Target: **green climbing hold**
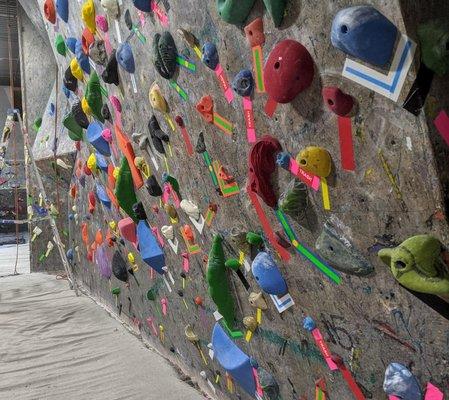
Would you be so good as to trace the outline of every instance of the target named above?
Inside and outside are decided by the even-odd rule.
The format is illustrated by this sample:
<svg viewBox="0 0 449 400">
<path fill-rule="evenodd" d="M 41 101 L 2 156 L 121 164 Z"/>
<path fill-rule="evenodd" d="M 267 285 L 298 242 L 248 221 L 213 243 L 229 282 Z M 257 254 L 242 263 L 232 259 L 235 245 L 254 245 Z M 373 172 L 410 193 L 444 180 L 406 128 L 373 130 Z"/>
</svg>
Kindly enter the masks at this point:
<svg viewBox="0 0 449 400">
<path fill-rule="evenodd" d="M 246 235 L 246 241 L 250 244 L 255 246 L 259 246 L 263 243 L 263 239 L 262 236 L 256 233 L 252 232 L 248 232 Z"/>
<path fill-rule="evenodd" d="M 280 26 L 284 17 L 287 0 L 264 0 L 264 2 L 265 6 L 272 18 L 275 26 L 278 27 Z"/>
<path fill-rule="evenodd" d="M 133 206 L 137 201 L 136 195 L 134 189 L 132 176 L 130 168 L 126 157 L 122 157 L 121 166 L 118 175 L 116 183 L 115 194 L 120 207 L 121 207 L 137 224 L 138 220 L 133 210 Z"/>
<path fill-rule="evenodd" d="M 213 241 L 212 247 L 209 253 L 207 271 L 207 280 L 209 288 L 208 292 L 216 305 L 219 313 L 222 315 L 229 329 L 233 329 L 234 323 L 234 301 L 229 288 L 228 280 L 226 270 L 224 253 L 222 244 L 223 238 L 219 235 L 215 235 Z"/>
<path fill-rule="evenodd" d="M 279 207 L 284 213 L 294 218 L 300 218 L 304 216 L 309 204 L 308 197 L 308 193 L 307 188 L 304 183 L 294 178 L 288 185 L 284 192 L 281 195 L 278 201 Z"/>
<path fill-rule="evenodd" d="M 63 121 L 63 126 L 68 129 L 68 134 L 71 140 L 76 141 L 82 141 L 83 139 L 83 130 L 77 123 L 71 111 L 64 116 Z"/>
<path fill-rule="evenodd" d="M 436 295 L 449 295 L 449 273 L 447 265 L 443 261 L 441 256 L 442 246 L 438 239 L 430 235 L 419 235 L 411 237 L 395 248 L 389 248 L 383 249 L 378 252 L 378 256 L 385 264 L 389 266 L 393 275 L 401 285 L 411 290 L 418 292 Z"/>
<path fill-rule="evenodd" d="M 112 288 L 111 291 L 112 294 L 117 296 L 118 295 L 120 294 L 121 290 L 119 287 L 114 287 L 116 288 Z"/>
<path fill-rule="evenodd" d="M 104 119 L 101 112 L 103 105 L 100 80 L 96 72 L 94 71 L 91 75 L 87 84 L 85 95 L 86 100 L 92 112 L 96 119 L 103 123 Z"/>
<path fill-rule="evenodd" d="M 66 55 L 67 48 L 63 37 L 61 34 L 58 34 L 55 39 L 55 47 L 57 51 L 60 55 L 65 57 Z"/>
<path fill-rule="evenodd" d="M 156 299 L 156 295 L 154 289 L 149 289 L 146 296 L 148 300 L 153 301 Z"/>
<path fill-rule="evenodd" d="M 422 59 L 425 65 L 434 72 L 439 75 L 443 75 L 449 72 L 449 25 L 447 22 L 439 21 L 433 21 L 420 25 L 418 29 L 418 34 L 421 45 Z"/>
<path fill-rule="evenodd" d="M 32 126 L 33 130 L 37 133 L 39 130 L 41 126 L 42 122 L 42 118 L 40 117 L 38 118 L 34 121 L 34 122 Z"/>
<path fill-rule="evenodd" d="M 239 270 L 240 266 L 240 263 L 238 259 L 228 259 L 225 263 L 225 265 L 226 267 L 231 269 L 235 271 Z"/>
<path fill-rule="evenodd" d="M 217 7 L 218 13 L 223 20 L 228 23 L 236 25 L 242 25 L 247 18 L 256 0 L 217 0 Z"/>
</svg>

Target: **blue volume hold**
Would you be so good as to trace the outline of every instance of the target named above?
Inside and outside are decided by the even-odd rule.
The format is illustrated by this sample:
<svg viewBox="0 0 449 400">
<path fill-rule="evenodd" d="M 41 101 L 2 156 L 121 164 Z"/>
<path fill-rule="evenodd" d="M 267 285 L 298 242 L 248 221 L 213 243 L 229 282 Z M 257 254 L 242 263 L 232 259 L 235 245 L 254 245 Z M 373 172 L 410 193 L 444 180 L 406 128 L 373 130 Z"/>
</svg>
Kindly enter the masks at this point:
<svg viewBox="0 0 449 400">
<path fill-rule="evenodd" d="M 102 124 L 95 122 L 90 123 L 87 129 L 87 139 L 90 144 L 101 154 L 108 157 L 112 155 L 111 154 L 109 143 L 103 138 L 102 134 L 103 128 Z"/>
<path fill-rule="evenodd" d="M 356 6 L 343 9 L 337 13 L 333 21 L 331 35 L 331 39 L 333 46 L 348 54 L 358 58 L 363 61 L 382 67 L 384 66 L 391 60 L 398 31 L 395 25 L 382 14 L 374 8 L 370 6 Z"/>
<path fill-rule="evenodd" d="M 57 0 L 56 3 L 56 7 L 57 13 L 62 20 L 66 23 L 68 22 L 69 14 L 69 9 L 68 0 Z"/>
<path fill-rule="evenodd" d="M 164 274 L 165 260 L 164 252 L 159 245 L 156 238 L 152 232 L 146 220 L 140 220 L 137 225 L 137 235 L 139 246 L 139 251 L 144 262 L 146 263 L 157 272 L 160 274 Z"/>
<path fill-rule="evenodd" d="M 105 188 L 100 184 L 97 183 L 96 186 L 96 192 L 97 196 L 101 202 L 106 208 L 111 209 L 111 201 L 109 197 L 106 192 Z"/>
</svg>

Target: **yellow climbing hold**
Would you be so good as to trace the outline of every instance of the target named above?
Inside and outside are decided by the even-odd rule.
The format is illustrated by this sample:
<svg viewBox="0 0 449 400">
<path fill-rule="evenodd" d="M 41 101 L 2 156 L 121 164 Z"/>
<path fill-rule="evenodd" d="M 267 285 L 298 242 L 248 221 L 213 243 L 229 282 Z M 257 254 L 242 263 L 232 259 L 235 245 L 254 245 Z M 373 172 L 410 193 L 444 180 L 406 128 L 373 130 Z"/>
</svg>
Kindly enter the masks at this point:
<svg viewBox="0 0 449 400">
<path fill-rule="evenodd" d="M 330 175 L 332 163 L 330 153 L 325 149 L 320 147 L 314 146 L 309 146 L 304 149 L 297 155 L 296 160 L 300 167 L 305 171 L 320 177 L 326 178 Z"/>
<path fill-rule="evenodd" d="M 72 58 L 71 62 L 70 63 L 70 69 L 72 74 L 77 80 L 82 81 L 84 80 L 84 77 L 83 72 L 76 58 Z"/>
<path fill-rule="evenodd" d="M 89 105 L 86 98 L 84 97 L 83 96 L 81 103 L 82 109 L 85 114 L 90 116 L 91 114 L 92 116 L 92 110 Z"/>
<path fill-rule="evenodd" d="M 168 112 L 168 107 L 167 103 L 165 99 L 161 93 L 159 86 L 155 83 L 154 82 L 150 89 L 149 94 L 149 100 L 153 108 L 165 114 L 166 113 Z"/>
<path fill-rule="evenodd" d="M 119 167 L 115 167 L 113 172 L 113 176 L 117 181 L 120 172 L 120 168 Z"/>
<path fill-rule="evenodd" d="M 87 165 L 89 169 L 94 173 L 97 167 L 96 157 L 94 153 L 91 153 L 87 160 Z"/>
<path fill-rule="evenodd" d="M 94 34 L 96 33 L 96 28 L 95 17 L 96 15 L 95 10 L 95 6 L 93 0 L 88 0 L 83 3 L 81 11 L 81 16 L 84 23 L 91 33 Z"/>
</svg>

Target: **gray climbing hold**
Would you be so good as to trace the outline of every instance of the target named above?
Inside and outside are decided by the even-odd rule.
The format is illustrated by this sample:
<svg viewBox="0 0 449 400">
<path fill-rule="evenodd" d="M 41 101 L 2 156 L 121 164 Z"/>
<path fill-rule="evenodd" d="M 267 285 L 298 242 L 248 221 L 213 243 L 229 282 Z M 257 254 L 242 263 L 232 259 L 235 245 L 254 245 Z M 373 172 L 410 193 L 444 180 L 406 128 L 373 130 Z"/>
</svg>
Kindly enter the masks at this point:
<svg viewBox="0 0 449 400">
<path fill-rule="evenodd" d="M 383 385 L 383 388 L 387 395 L 392 395 L 404 400 L 422 400 L 423 394 L 419 384 L 415 376 L 403 365 L 399 363 L 390 363 L 385 372 L 385 377 Z"/>
</svg>

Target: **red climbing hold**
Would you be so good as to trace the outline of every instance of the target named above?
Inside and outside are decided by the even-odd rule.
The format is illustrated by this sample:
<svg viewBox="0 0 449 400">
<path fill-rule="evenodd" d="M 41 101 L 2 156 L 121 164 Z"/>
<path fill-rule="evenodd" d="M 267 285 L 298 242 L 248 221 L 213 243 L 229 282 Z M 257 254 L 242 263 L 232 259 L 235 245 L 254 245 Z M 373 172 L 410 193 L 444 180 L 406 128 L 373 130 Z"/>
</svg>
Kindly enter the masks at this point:
<svg viewBox="0 0 449 400">
<path fill-rule="evenodd" d="M 213 123 L 214 105 L 212 97 L 209 95 L 205 96 L 203 96 L 200 101 L 196 106 L 196 108 L 207 122 L 209 123 Z"/>
<path fill-rule="evenodd" d="M 247 39 L 251 47 L 252 48 L 263 45 L 265 42 L 265 38 L 262 18 L 259 17 L 245 27 L 244 30 Z"/>
<path fill-rule="evenodd" d="M 254 144 L 249 155 L 248 173 L 249 177 L 249 186 L 252 191 L 259 195 L 262 199 L 269 207 L 274 208 L 277 202 L 277 198 L 270 180 L 272 174 L 276 169 L 276 154 L 282 150 L 282 148 L 278 140 L 271 136 L 265 135 Z"/>
<path fill-rule="evenodd" d="M 285 40 L 278 43 L 272 51 L 269 56 L 264 69 L 264 77 L 266 90 L 270 98 L 278 103 L 289 103 L 300 93 L 309 87 L 313 81 L 314 73 L 314 62 L 308 50 L 299 42 L 292 40 Z"/>
<path fill-rule="evenodd" d="M 349 114 L 354 107 L 354 101 L 351 95 L 345 94 L 342 90 L 337 87 L 324 87 L 322 91 L 323 100 L 330 110 L 339 116 L 345 116 Z"/>
</svg>

